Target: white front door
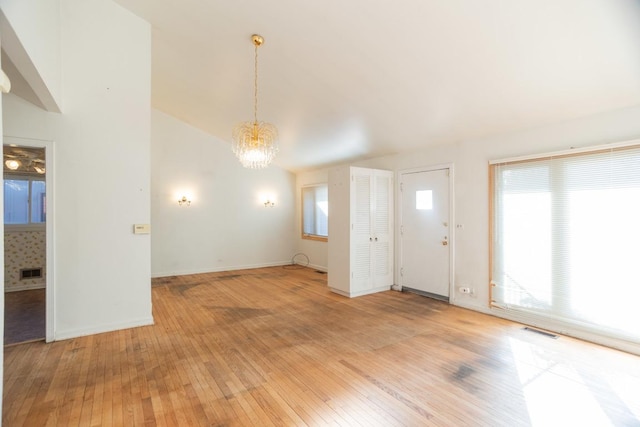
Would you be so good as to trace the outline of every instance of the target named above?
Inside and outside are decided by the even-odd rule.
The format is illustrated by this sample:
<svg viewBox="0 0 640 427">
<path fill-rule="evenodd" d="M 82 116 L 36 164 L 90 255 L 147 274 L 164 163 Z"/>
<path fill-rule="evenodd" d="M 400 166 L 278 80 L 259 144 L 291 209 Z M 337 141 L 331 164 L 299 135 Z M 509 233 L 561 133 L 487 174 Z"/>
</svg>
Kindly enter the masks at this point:
<svg viewBox="0 0 640 427">
<path fill-rule="evenodd" d="M 449 168 L 435 170 L 401 173 L 400 177 L 401 199 L 401 282 L 403 289 L 418 291 L 437 298 L 449 299 L 450 290 L 450 214 Z"/>
</svg>

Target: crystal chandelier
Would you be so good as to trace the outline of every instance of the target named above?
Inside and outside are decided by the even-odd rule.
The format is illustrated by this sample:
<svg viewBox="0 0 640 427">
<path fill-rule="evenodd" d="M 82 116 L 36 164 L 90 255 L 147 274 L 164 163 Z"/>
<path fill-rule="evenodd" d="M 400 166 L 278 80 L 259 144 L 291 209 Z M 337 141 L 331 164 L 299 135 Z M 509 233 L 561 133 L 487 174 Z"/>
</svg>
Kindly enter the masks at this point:
<svg viewBox="0 0 640 427">
<path fill-rule="evenodd" d="M 270 123 L 262 122 L 258 122 L 257 117 L 258 93 L 258 47 L 262 45 L 264 40 L 261 36 L 254 34 L 251 39 L 255 47 L 254 99 L 254 118 L 253 122 L 242 122 L 235 126 L 232 135 L 233 140 L 232 147 L 233 151 L 245 168 L 259 169 L 267 167 L 270 164 L 278 150 L 278 146 L 277 142 L 278 134 L 276 127 Z"/>
</svg>

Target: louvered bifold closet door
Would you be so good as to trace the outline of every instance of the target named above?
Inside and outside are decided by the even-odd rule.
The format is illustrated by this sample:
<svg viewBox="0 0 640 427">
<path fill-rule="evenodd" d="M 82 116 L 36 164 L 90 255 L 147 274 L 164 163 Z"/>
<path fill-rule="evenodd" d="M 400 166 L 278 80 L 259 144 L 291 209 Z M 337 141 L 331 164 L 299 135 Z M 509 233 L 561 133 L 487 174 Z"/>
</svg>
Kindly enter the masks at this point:
<svg viewBox="0 0 640 427">
<path fill-rule="evenodd" d="M 352 290 L 356 292 L 372 288 L 371 275 L 371 245 L 373 240 L 371 222 L 371 187 L 372 183 L 370 174 L 365 174 L 355 173 L 352 177 L 353 181 L 354 195 L 352 199 L 352 207 L 351 211 L 353 216 L 352 221 L 351 247 L 352 271 Z"/>
<path fill-rule="evenodd" d="M 373 218 L 372 268 L 373 272 L 373 286 L 378 287 L 392 284 L 393 267 L 392 260 L 392 248 L 393 242 L 391 238 L 393 227 L 393 172 L 376 171 L 375 180 Z"/>
</svg>

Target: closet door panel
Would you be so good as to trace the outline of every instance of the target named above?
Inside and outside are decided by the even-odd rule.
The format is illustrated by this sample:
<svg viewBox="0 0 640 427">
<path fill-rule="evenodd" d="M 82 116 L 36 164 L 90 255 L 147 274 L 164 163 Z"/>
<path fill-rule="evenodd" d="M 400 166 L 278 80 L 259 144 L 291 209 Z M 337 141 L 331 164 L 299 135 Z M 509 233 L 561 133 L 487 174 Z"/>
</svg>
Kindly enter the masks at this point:
<svg viewBox="0 0 640 427">
<path fill-rule="evenodd" d="M 392 257 L 393 233 L 393 173 L 385 171 L 376 171 L 374 180 L 375 184 L 374 191 L 373 216 L 373 241 L 372 287 L 391 286 L 393 279 L 393 261 Z"/>
</svg>

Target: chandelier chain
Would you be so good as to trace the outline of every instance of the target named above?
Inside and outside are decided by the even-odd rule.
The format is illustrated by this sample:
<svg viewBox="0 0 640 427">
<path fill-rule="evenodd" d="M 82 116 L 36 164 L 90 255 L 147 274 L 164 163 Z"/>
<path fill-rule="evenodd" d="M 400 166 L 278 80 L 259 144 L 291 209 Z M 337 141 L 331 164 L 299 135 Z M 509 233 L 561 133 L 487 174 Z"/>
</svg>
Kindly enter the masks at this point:
<svg viewBox="0 0 640 427">
<path fill-rule="evenodd" d="M 254 71 L 255 69 L 254 78 L 254 122 L 257 123 L 258 96 L 258 44 L 255 44 L 255 50 Z"/>
<path fill-rule="evenodd" d="M 251 39 L 255 47 L 254 56 L 254 122 L 242 122 L 235 126 L 232 133 L 233 144 L 231 148 L 244 167 L 255 169 L 259 169 L 267 167 L 271 162 L 278 151 L 278 132 L 275 126 L 270 123 L 262 122 L 258 122 L 257 116 L 258 106 L 258 48 L 265 41 L 260 35 L 254 34 Z"/>
</svg>

